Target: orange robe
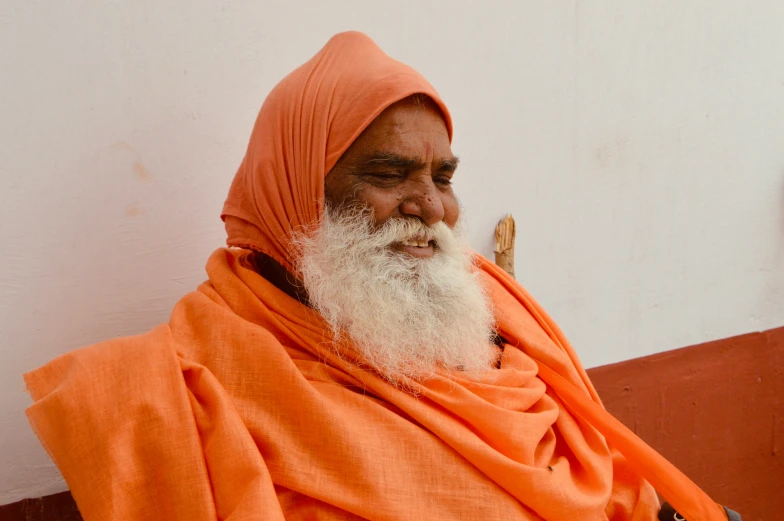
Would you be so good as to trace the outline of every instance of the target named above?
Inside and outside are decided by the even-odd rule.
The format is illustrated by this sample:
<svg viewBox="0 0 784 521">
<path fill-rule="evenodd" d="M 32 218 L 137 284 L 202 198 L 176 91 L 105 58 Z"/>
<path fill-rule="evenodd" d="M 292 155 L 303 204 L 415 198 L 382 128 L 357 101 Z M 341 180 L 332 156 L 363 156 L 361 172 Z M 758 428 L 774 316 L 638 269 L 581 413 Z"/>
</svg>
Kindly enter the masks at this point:
<svg viewBox="0 0 784 521">
<path fill-rule="evenodd" d="M 353 363 L 353 359 L 330 355 L 326 325 L 316 312 L 292 299 L 244 264 L 245 250 L 216 250 L 207 264 L 209 281 L 177 303 L 169 323 L 141 336 L 117 339 L 69 353 L 25 376 L 35 403 L 27 412 L 32 425 L 59 467 L 87 521 L 130 520 L 298 519 L 631 520 L 654 520 L 659 507 L 654 491 L 642 478 L 647 477 L 688 520 L 726 519 L 722 511 L 693 484 L 604 411 L 582 368 L 558 329 L 519 286 L 488 261 L 482 259 L 483 277 L 497 310 L 499 333 L 507 340 L 500 368 L 488 380 L 472 383 L 455 373 L 443 373 L 416 388 L 418 396 L 396 389 Z"/>
<path fill-rule="evenodd" d="M 653 520 L 659 507 L 651 484 L 689 521 L 726 520 L 724 511 L 676 469 L 605 412 L 570 346 L 552 321 L 518 284 L 485 259 L 479 261 L 505 346 L 500 368 L 476 383 L 446 371 L 416 387 L 416 395 L 396 389 L 364 369 L 347 345 L 345 357 L 332 356 L 328 328 L 318 314 L 280 291 L 246 265 L 247 250 L 216 250 L 207 264 L 208 281 L 178 302 L 168 323 L 138 337 L 116 339 L 67 354 L 24 376 L 35 403 L 27 411 L 32 426 L 61 470 L 86 521 L 348 519 L 399 520 Z M 440 107 L 451 138 L 452 126 L 448 110 L 434 89 L 416 71 L 386 56 L 369 38 L 357 32 L 336 35 L 319 53 L 276 86 L 263 105 L 223 212 L 230 245 L 265 252 L 291 270 L 290 230 L 316 222 L 324 208 L 323 178 L 352 142 L 385 107 L 414 93 L 426 93 Z"/>
</svg>

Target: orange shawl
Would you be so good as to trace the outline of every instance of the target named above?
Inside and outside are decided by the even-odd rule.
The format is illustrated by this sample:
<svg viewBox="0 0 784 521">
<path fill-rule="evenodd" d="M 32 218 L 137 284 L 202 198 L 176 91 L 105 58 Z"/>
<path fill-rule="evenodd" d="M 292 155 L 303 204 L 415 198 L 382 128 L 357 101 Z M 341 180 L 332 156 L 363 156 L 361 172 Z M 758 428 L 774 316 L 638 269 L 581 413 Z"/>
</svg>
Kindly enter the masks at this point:
<svg viewBox="0 0 784 521">
<path fill-rule="evenodd" d="M 648 480 L 690 521 L 727 519 L 722 510 L 681 473 L 604 410 L 576 356 L 556 325 L 519 285 L 486 259 L 479 258 L 483 281 L 494 304 L 500 333 L 507 341 L 500 368 L 475 383 L 445 372 L 416 387 L 417 396 L 397 389 L 362 368 L 350 354 L 340 358 L 330 353 L 328 329 L 318 314 L 280 291 L 247 266 L 247 250 L 217 250 L 207 263 L 208 281 L 177 303 L 169 322 L 142 336 L 117 339 L 66 354 L 24 377 L 35 402 L 27 411 L 32 426 L 62 472 L 86 520 L 343 519 L 441 519 L 654 520 L 658 503 Z M 425 92 L 439 103 L 451 132 L 448 113 L 432 87 L 411 69 L 388 58 L 365 35 L 350 33 L 334 37 L 318 55 L 283 81 L 264 104 L 248 150 L 223 211 L 230 243 L 264 251 L 290 266 L 286 237 L 292 226 L 313 222 L 323 204 L 323 176 L 356 136 L 386 106 L 414 92 Z M 379 87 L 374 90 L 360 80 L 363 76 Z"/>
</svg>

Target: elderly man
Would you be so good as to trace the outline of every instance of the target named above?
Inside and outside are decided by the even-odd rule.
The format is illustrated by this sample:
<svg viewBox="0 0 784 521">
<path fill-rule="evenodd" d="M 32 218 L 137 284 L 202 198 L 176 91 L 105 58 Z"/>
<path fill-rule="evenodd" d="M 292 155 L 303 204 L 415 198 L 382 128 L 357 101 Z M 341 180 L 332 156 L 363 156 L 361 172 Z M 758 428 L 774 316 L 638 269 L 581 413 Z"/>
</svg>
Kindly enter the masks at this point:
<svg viewBox="0 0 784 521">
<path fill-rule="evenodd" d="M 138 337 L 117 339 L 70 353 L 25 376 L 35 403 L 27 410 L 32 426 L 64 474 L 85 520 L 281 520 L 285 519 L 462 520 L 652 520 L 660 510 L 653 485 L 690 521 L 727 519 L 724 510 L 605 411 L 571 347 L 549 317 L 514 280 L 468 248 L 460 223 L 460 208 L 451 184 L 458 162 L 451 149 L 452 124 L 448 110 L 434 89 L 414 70 L 386 56 L 369 38 L 357 32 L 334 36 L 318 54 L 279 83 L 265 101 L 223 211 L 230 249 L 218 249 L 207 262 L 208 281 L 178 302 L 168 323 Z"/>
</svg>

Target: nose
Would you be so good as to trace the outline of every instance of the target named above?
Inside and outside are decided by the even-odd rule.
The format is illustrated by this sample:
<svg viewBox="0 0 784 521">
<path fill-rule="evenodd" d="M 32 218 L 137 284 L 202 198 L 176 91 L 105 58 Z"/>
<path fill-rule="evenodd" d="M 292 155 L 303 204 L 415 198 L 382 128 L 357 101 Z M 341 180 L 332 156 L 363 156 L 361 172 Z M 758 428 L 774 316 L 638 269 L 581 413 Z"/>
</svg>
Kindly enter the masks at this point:
<svg viewBox="0 0 784 521">
<path fill-rule="evenodd" d="M 437 188 L 431 178 L 429 180 L 417 184 L 403 200 L 400 205 L 399 210 L 402 215 L 406 217 L 414 217 L 419 219 L 427 225 L 432 226 L 443 220 L 445 215 L 445 210 L 443 202 Z"/>
</svg>

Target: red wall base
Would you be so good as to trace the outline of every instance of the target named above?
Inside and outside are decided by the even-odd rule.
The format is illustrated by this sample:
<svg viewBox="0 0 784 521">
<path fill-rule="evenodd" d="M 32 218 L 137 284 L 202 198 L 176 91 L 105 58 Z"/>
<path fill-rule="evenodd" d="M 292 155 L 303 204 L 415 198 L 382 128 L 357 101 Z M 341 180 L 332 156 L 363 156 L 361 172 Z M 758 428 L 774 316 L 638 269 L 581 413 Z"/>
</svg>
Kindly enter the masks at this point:
<svg viewBox="0 0 784 521">
<path fill-rule="evenodd" d="M 589 374 L 608 410 L 692 479 L 716 501 L 738 511 L 745 521 L 784 519 L 784 327 L 764 332 L 745 335 L 662 353 L 589 370 Z"/>
</svg>

